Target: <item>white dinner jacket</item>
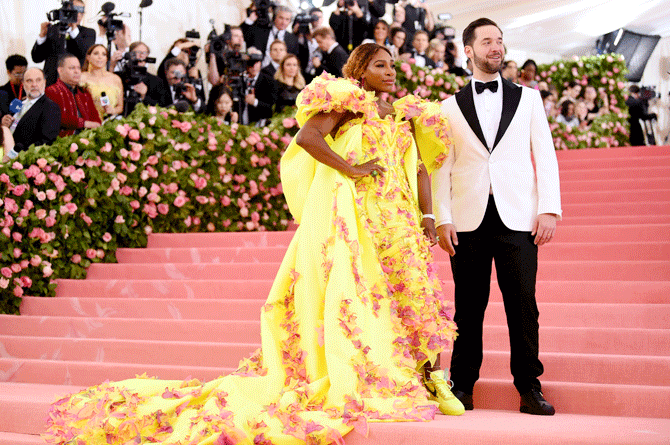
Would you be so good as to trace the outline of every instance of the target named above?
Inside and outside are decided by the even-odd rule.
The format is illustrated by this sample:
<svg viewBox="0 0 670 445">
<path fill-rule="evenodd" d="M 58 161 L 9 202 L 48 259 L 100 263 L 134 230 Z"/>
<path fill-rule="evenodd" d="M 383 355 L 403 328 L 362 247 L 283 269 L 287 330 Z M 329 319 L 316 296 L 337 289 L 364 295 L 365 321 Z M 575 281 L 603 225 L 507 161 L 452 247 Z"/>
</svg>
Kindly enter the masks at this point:
<svg viewBox="0 0 670 445">
<path fill-rule="evenodd" d="M 489 153 L 475 110 L 471 82 L 442 103 L 442 111 L 449 117 L 453 146 L 443 166 L 432 174 L 433 209 L 436 216 L 436 226 L 453 222 L 458 232 L 468 232 L 477 229 L 482 222 L 491 190 L 502 221 L 509 229 L 517 231 L 530 231 L 538 214 L 553 213 L 561 217 L 560 190 L 558 167 L 553 141 L 539 92 L 502 79 L 503 109 L 499 128 L 493 148 Z"/>
</svg>

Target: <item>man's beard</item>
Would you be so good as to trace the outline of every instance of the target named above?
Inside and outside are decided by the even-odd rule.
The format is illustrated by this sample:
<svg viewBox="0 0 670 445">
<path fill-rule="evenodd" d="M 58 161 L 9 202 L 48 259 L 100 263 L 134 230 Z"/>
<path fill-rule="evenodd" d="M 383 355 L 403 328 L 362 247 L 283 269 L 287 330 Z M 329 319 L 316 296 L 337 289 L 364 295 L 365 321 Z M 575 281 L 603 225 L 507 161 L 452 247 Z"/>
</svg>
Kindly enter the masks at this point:
<svg viewBox="0 0 670 445">
<path fill-rule="evenodd" d="M 495 74 L 499 72 L 502 66 L 503 58 L 501 53 L 501 55 L 499 63 L 490 62 L 488 59 L 478 57 L 476 53 L 475 54 L 473 50 L 473 63 L 477 68 L 485 73 L 490 74 Z"/>
</svg>

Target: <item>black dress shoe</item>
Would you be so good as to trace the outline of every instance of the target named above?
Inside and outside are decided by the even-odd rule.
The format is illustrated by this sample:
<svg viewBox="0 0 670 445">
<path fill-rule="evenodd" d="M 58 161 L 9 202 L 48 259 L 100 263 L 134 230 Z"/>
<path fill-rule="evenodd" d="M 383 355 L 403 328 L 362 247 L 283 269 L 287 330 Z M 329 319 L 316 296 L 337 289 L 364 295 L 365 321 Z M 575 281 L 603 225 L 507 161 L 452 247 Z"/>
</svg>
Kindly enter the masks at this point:
<svg viewBox="0 0 670 445">
<path fill-rule="evenodd" d="M 473 399 L 472 394 L 468 394 L 464 392 L 459 390 L 454 390 L 456 391 L 452 391 L 452 393 L 463 405 L 466 411 L 467 410 L 473 410 L 474 408 L 473 403 Z"/>
<path fill-rule="evenodd" d="M 536 415 L 554 415 L 555 411 L 554 407 L 546 401 L 541 391 L 537 389 L 531 389 L 530 391 L 521 395 L 520 412 Z"/>
</svg>

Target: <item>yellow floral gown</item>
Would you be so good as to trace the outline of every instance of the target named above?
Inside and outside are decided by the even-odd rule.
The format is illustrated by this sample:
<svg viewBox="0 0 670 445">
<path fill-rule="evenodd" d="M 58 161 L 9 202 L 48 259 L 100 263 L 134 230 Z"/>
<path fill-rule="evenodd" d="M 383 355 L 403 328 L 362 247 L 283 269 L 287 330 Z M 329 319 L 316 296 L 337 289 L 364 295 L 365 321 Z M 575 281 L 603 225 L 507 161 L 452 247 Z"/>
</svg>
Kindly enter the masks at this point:
<svg viewBox="0 0 670 445">
<path fill-rule="evenodd" d="M 291 242 L 261 314 L 262 346 L 233 373 L 207 383 L 140 378 L 99 385 L 55 402 L 50 413 L 47 442 L 81 444 L 134 444 L 138 443 L 189 444 L 344 444 L 343 435 L 354 428 L 365 435 L 369 421 L 430 421 L 437 412 L 437 403 L 428 400 L 417 368 L 451 347 L 455 332 L 450 309 L 442 297 L 429 246 L 421 230 L 417 200 L 417 151 L 407 118 L 413 117 L 418 146 L 429 171 L 440 165 L 448 149 L 447 123 L 436 104 L 422 102 L 412 95 L 394 103 L 395 115 L 380 119 L 372 93 L 364 92 L 354 81 L 323 76 L 315 79 L 299 96 L 297 118 L 301 125 L 315 113 L 352 110 L 358 117 L 341 127 L 334 140 L 328 137 L 332 149 L 354 164 L 377 157 L 388 170 L 382 175 L 354 180 L 316 161 L 293 142 L 281 161 L 282 184 L 292 212 L 300 224 Z"/>
</svg>

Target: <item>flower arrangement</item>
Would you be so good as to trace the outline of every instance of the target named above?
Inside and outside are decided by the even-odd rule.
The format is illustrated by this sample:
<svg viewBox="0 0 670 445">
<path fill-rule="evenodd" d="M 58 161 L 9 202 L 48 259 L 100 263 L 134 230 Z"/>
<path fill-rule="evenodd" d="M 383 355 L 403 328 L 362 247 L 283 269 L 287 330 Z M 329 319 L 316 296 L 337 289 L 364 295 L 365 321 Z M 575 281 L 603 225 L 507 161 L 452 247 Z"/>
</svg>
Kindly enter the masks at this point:
<svg viewBox="0 0 670 445">
<path fill-rule="evenodd" d="M 97 130 L 86 130 L 79 135 L 58 139 L 54 144 L 24 151 L 12 164 L 0 166 L 0 241 L 0 312 L 17 313 L 22 295 L 54 296 L 57 278 L 84 278 L 88 266 L 93 262 L 114 262 L 117 247 L 145 247 L 148 233 L 157 232 L 237 231 L 246 230 L 284 230 L 291 219 L 281 188 L 278 166 L 281 155 L 298 128 L 291 110 L 274 118 L 269 125 L 261 129 L 234 124 L 230 126 L 215 118 L 139 105 L 129 118 L 107 122 Z"/>
<path fill-rule="evenodd" d="M 454 94 L 468 82 L 465 78 L 448 73 L 441 68 L 432 69 L 428 67 L 422 68 L 413 64 L 411 58 L 409 62 L 401 61 L 396 61 L 397 80 L 395 90 L 391 98 L 401 98 L 409 94 L 414 94 L 426 100 L 441 101 L 446 99 Z"/>
</svg>

